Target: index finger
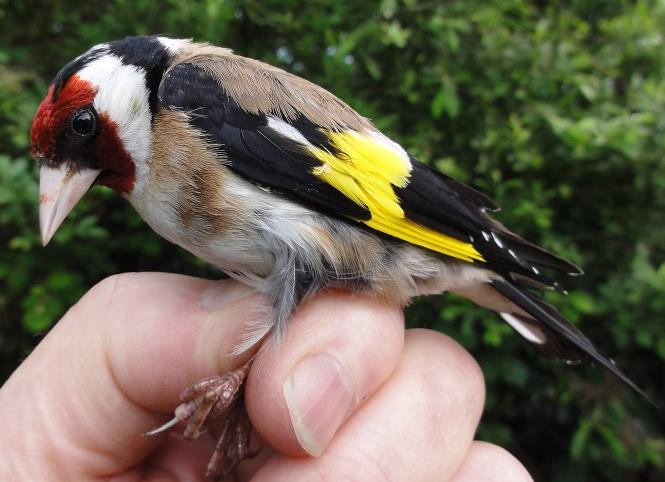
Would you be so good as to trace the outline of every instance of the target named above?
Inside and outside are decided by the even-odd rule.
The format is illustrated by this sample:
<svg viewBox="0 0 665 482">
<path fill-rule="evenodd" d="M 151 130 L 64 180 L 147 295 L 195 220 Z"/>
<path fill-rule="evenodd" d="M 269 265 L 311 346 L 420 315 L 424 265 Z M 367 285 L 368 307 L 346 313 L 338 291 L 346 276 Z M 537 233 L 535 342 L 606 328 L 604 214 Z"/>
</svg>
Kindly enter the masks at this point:
<svg viewBox="0 0 665 482">
<path fill-rule="evenodd" d="M 142 433 L 164 421 L 160 414 L 172 411 L 183 388 L 204 376 L 223 372 L 242 364 L 252 353 L 230 356 L 242 338 L 246 321 L 255 317 L 262 300 L 248 288 L 233 281 L 214 282 L 182 276 L 156 273 L 135 273 L 112 277 L 93 288 L 54 328 L 0 391 L 0 405 L 10 408 L 1 415 L 8 421 L 23 421 L 2 424 L 4 436 L 12 438 L 19 446 L 34 447 L 35 435 L 53 441 L 40 456 L 65 461 L 82 472 L 98 475 L 116 473 L 139 462 L 161 442 L 160 438 L 141 437 Z M 247 302 L 252 297 L 257 297 L 255 302 Z"/>
</svg>

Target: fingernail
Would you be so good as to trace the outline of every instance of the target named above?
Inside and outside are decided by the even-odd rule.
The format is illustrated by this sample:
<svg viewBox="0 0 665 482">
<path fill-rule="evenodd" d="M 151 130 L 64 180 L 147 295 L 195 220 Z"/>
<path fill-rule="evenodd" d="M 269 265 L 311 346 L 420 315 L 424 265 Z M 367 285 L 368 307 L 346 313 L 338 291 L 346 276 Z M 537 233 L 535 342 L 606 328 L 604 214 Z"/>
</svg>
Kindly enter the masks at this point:
<svg viewBox="0 0 665 482">
<path fill-rule="evenodd" d="M 330 356 L 323 354 L 316 354 L 308 357 L 299 362 L 291 374 L 283 384 L 283 391 L 296 437 L 305 451 L 314 457 L 321 454 L 329 443 L 345 419 L 355 402 L 355 395 L 350 378 L 340 363 Z"/>
<path fill-rule="evenodd" d="M 200 304 L 203 309 L 210 311 L 218 311 L 238 300 L 246 298 L 256 292 L 249 286 L 230 279 L 212 282 L 210 287 L 204 290 L 200 299 Z"/>
</svg>

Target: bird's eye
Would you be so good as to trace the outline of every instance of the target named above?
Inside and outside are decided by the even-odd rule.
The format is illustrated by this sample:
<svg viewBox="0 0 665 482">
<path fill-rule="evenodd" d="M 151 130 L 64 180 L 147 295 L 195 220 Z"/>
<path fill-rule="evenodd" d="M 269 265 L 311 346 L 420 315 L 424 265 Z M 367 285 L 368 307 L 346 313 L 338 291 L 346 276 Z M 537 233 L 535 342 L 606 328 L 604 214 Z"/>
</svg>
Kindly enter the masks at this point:
<svg viewBox="0 0 665 482">
<path fill-rule="evenodd" d="M 71 128 L 74 133 L 80 136 L 85 137 L 89 136 L 94 133 L 96 125 L 96 119 L 92 111 L 86 108 L 75 113 L 72 118 L 71 123 Z"/>
</svg>

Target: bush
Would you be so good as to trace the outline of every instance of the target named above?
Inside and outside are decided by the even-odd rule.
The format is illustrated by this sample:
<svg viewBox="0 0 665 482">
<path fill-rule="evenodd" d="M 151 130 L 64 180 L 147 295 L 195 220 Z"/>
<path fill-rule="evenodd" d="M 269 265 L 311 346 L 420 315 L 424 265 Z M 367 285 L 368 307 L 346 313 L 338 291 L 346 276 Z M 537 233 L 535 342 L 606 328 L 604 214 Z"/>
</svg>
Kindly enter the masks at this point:
<svg viewBox="0 0 665 482">
<path fill-rule="evenodd" d="M 662 369 L 665 358 L 665 76 L 664 3 L 655 1 L 575 1 L 569 2 L 384 0 L 379 2 L 221 1 L 167 1 L 167 7 L 151 0 L 0 2 L 0 242 L 4 248 L 0 253 L 0 378 L 5 379 L 40 337 L 85 290 L 106 275 L 125 270 L 175 271 L 204 276 L 220 276 L 213 269 L 155 236 L 121 198 L 99 188 L 88 195 L 46 249 L 40 248 L 37 230 L 37 174 L 27 149 L 30 121 L 51 77 L 65 62 L 94 44 L 132 34 L 161 33 L 226 45 L 244 55 L 259 58 L 306 77 L 339 95 L 424 161 L 491 194 L 505 209 L 499 219 L 516 231 L 585 267 L 586 276 L 565 281 L 572 294 L 566 298 L 552 293 L 550 298 L 575 324 L 584 321 L 584 330 L 652 395 L 665 399 Z M 419 300 L 409 310 L 409 323 L 438 329 L 455 337 L 478 357 L 487 378 L 487 408 L 478 437 L 504 445 L 526 463 L 537 481 L 620 481 L 665 480 L 664 416 L 598 368 L 567 368 L 532 353 L 496 316 L 452 297 Z"/>
</svg>

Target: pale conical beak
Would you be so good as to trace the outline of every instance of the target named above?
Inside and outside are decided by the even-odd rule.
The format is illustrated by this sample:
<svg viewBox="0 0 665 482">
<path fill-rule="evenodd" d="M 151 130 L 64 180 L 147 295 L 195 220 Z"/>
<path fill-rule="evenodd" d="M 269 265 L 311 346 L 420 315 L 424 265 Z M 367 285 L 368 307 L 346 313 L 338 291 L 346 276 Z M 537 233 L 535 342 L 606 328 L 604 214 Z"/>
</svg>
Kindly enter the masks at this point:
<svg viewBox="0 0 665 482">
<path fill-rule="evenodd" d="M 77 170 L 63 163 L 55 168 L 43 166 L 40 170 L 40 206 L 39 211 L 41 240 L 44 247 L 48 243 L 64 219 L 81 198 L 88 190 L 99 174 L 101 170 L 88 168 Z"/>
</svg>

